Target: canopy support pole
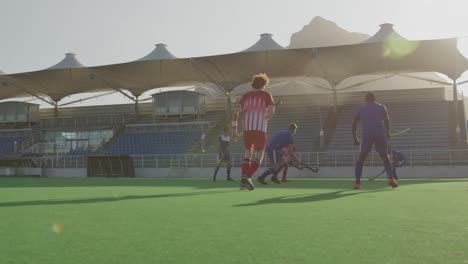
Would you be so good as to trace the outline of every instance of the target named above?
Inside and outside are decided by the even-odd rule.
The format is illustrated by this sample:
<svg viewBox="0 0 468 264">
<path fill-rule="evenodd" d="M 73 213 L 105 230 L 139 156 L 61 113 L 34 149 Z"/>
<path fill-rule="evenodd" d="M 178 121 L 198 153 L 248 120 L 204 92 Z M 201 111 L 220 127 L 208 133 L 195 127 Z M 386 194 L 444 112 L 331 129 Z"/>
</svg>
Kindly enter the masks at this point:
<svg viewBox="0 0 468 264">
<path fill-rule="evenodd" d="M 102 78 L 93 72 L 89 71 L 90 73 L 90 78 L 93 79 L 97 78 L 110 88 L 120 93 L 129 99 L 134 102 L 136 102 L 135 98 L 132 97 L 127 94 L 120 88 L 114 88 L 110 81 L 105 80 L 107 79 Z M 107 71 L 113 74 L 114 72 L 110 70 Z"/>
<path fill-rule="evenodd" d="M 229 93 L 225 88 L 218 84 L 218 82 L 214 80 L 210 75 L 205 72 L 203 68 L 198 61 L 197 61 L 193 59 L 189 59 L 196 69 L 200 70 L 203 75 L 212 83 L 219 89 L 227 96 L 229 97 Z M 216 67 L 216 68 L 221 75 L 222 75 L 221 71 Z"/>
<path fill-rule="evenodd" d="M 134 102 L 138 101 L 134 98 L 135 97 L 130 96 L 120 89 L 114 89 L 115 91 L 120 93 L 126 97 Z"/>
<path fill-rule="evenodd" d="M 52 106 L 55 106 L 55 101 L 53 101 L 49 96 L 50 101 L 45 99 L 38 95 L 34 93 L 27 91 L 27 89 L 24 89 L 20 87 L 14 83 L 10 81 L 8 79 L 5 81 L 6 85 L 11 85 L 16 88 L 17 88 L 26 93 Z M 4 77 L 3 75 L 2 77 Z"/>
<path fill-rule="evenodd" d="M 226 117 L 225 115 L 226 123 L 230 121 L 232 117 L 232 97 L 230 93 L 216 81 L 205 71 L 200 63 L 194 59 L 190 59 L 191 62 L 193 66 L 197 69 L 212 83 L 220 90 L 226 95 L 228 101 L 227 102 L 227 106 Z M 220 74 L 220 75 L 224 77 L 222 73 L 219 68 L 214 65 L 216 69 Z"/>
<path fill-rule="evenodd" d="M 58 117 L 58 103 L 54 101 L 54 116 L 57 117 Z"/>
<path fill-rule="evenodd" d="M 337 112 L 338 96 L 337 92 L 338 93 L 335 83 L 328 78 L 328 74 L 325 67 L 324 67 L 320 61 L 318 49 L 314 48 L 316 49 L 313 49 L 313 57 L 315 57 L 318 63 L 319 69 L 321 70 L 325 80 L 327 81 L 332 89 L 333 95 L 333 109 L 336 115 Z"/>
<path fill-rule="evenodd" d="M 57 104 L 56 102 L 51 99 L 52 101 L 47 100 L 36 94 L 25 91 L 25 92 L 38 99 L 50 105 L 55 107 Z"/>
<path fill-rule="evenodd" d="M 135 105 L 135 113 L 138 117 L 139 113 L 139 97 L 137 96 L 135 96 L 135 101 L 134 99 Z"/>
<path fill-rule="evenodd" d="M 232 113 L 232 98 L 231 94 L 228 94 L 227 99 L 227 113 Z M 230 118 L 229 119 L 231 118 L 230 114 L 228 114 L 226 118 Z M 229 121 L 228 119 L 227 121 Z"/>
<path fill-rule="evenodd" d="M 349 85 L 339 89 L 339 91 L 349 90 L 357 87 L 363 85 L 378 81 L 384 79 L 388 79 L 393 77 L 396 76 L 392 74 L 392 75 L 381 77 L 366 81 L 361 82 L 354 84 Z"/>
<path fill-rule="evenodd" d="M 407 74 L 396 74 L 400 76 L 409 78 L 419 80 L 430 82 L 436 83 L 444 85 L 452 85 L 452 83 L 440 81 L 441 80 L 436 80 L 428 78 L 425 78 L 414 76 Z"/>
<path fill-rule="evenodd" d="M 69 102 L 61 104 L 58 106 L 63 106 L 70 105 L 75 103 L 82 102 L 93 99 L 109 95 L 116 93 L 116 91 L 111 91 L 113 92 L 110 92 L 98 95 L 88 97 L 81 99 L 76 100 Z"/>
<path fill-rule="evenodd" d="M 454 125 L 453 126 L 453 130 L 451 131 L 452 137 L 455 142 L 459 141 L 460 137 L 459 115 L 458 94 L 457 84 L 455 80 L 453 80 L 453 108 L 452 112 Z"/>
<path fill-rule="evenodd" d="M 336 85 L 332 82 L 328 80 L 327 80 L 331 87 L 332 87 L 333 97 L 333 109 L 335 113 L 337 113 L 338 97 L 338 90 L 336 89 Z"/>
</svg>

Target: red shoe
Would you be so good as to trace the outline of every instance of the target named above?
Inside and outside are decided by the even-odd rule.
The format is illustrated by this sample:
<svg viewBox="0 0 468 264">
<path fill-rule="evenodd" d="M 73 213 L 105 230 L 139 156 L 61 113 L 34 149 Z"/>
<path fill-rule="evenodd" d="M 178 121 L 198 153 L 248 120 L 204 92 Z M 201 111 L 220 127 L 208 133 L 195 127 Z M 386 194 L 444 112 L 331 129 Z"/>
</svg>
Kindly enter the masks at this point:
<svg viewBox="0 0 468 264">
<path fill-rule="evenodd" d="M 355 191 L 356 190 L 361 189 L 361 184 L 359 183 L 355 183 L 354 186 Z"/>
<path fill-rule="evenodd" d="M 393 188 L 397 188 L 398 186 L 398 181 L 397 183 L 396 179 L 392 178 L 388 180 L 388 184 Z"/>
</svg>

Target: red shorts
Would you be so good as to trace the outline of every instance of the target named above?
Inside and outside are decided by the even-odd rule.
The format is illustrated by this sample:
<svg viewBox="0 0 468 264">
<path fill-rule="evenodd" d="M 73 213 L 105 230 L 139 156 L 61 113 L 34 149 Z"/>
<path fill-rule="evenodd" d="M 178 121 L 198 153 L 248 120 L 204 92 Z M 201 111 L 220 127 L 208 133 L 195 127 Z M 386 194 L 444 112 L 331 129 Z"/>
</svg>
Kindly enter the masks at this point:
<svg viewBox="0 0 468 264">
<path fill-rule="evenodd" d="M 244 145 L 245 149 L 252 149 L 256 151 L 258 151 L 265 150 L 267 138 L 267 136 L 265 132 L 253 130 L 249 130 L 251 131 L 244 131 L 243 134 Z"/>
</svg>

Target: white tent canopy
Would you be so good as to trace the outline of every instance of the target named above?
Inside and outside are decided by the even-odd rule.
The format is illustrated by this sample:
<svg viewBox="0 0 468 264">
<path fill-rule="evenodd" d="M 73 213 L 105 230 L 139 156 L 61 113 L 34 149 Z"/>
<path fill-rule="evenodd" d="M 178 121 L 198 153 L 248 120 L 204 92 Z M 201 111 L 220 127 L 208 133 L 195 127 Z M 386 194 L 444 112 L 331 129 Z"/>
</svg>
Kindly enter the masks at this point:
<svg viewBox="0 0 468 264">
<path fill-rule="evenodd" d="M 76 54 L 72 53 L 66 53 L 65 56 L 65 58 L 58 63 L 46 69 L 59 69 L 76 68 L 80 68 L 87 67 L 81 63 L 76 57 Z"/>
<path fill-rule="evenodd" d="M 269 33 L 264 33 L 260 35 L 260 38 L 255 44 L 248 48 L 240 52 L 266 51 L 269 50 L 279 50 L 286 49 L 280 45 L 273 39 L 273 35 Z"/>
<path fill-rule="evenodd" d="M 172 54 L 167 48 L 167 45 L 162 43 L 158 43 L 160 44 L 156 44 L 154 50 L 150 53 L 143 57 L 137 60 L 138 61 L 161 60 L 165 60 L 174 59 L 178 58 Z"/>
<path fill-rule="evenodd" d="M 321 78 L 336 87 L 350 77 L 362 75 L 425 72 L 438 72 L 446 75 L 454 81 L 468 68 L 467 59 L 457 50 L 457 39 L 439 39 L 437 40 L 409 41 L 398 42 L 396 47 L 390 42 L 363 43 L 359 44 L 329 47 L 297 49 L 282 49 L 263 51 L 255 51 L 221 55 L 181 59 L 171 59 L 136 61 L 132 62 L 94 67 L 55 69 L 48 69 L 40 71 L 5 75 L 0 76 L 1 89 L 0 98 L 14 97 L 23 94 L 47 95 L 56 102 L 69 95 L 86 92 L 125 89 L 138 96 L 151 89 L 163 87 L 189 86 L 213 84 L 228 90 L 250 81 L 253 74 L 265 71 L 272 78 L 295 78 L 300 77 Z M 401 45 L 412 48 L 403 53 L 398 49 Z"/>
<path fill-rule="evenodd" d="M 410 75 L 410 77 L 400 76 L 391 74 L 381 75 L 362 75 L 349 78 L 339 84 L 336 89 L 340 91 L 347 90 L 359 91 L 374 90 L 409 89 L 431 88 L 442 87 L 441 83 L 447 83 L 445 79 L 433 72 L 418 72 Z M 388 45 L 401 46 L 405 47 L 408 40 L 395 31 L 392 24 L 388 23 L 380 24 L 380 30 L 375 34 L 361 43 L 391 43 Z"/>
<path fill-rule="evenodd" d="M 387 23 L 385 23 L 380 25 L 380 30 L 375 34 L 368 39 L 362 42 L 363 43 L 379 43 L 384 42 L 389 40 L 389 38 L 393 38 L 398 39 L 403 41 L 407 41 L 407 39 L 406 39 L 396 32 L 393 27 L 393 24 Z"/>
<path fill-rule="evenodd" d="M 212 98 L 221 98 L 226 95 L 218 89 L 209 85 L 202 86 L 196 86 L 168 87 L 164 87 L 153 89 L 144 94 L 151 94 L 163 92 L 168 91 L 191 91 L 206 95 Z M 145 56 L 136 61 L 156 61 L 176 59 L 179 58 L 174 55 L 167 49 L 167 44 L 160 43 L 155 45 L 155 47 L 153 51 Z"/>
</svg>

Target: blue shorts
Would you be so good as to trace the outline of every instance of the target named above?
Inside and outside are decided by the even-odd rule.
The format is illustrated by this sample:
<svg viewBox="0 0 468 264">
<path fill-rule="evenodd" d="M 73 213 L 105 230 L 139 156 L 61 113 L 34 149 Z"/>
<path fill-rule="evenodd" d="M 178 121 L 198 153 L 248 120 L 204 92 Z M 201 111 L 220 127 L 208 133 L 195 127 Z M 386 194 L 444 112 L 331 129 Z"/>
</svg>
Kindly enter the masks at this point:
<svg viewBox="0 0 468 264">
<path fill-rule="evenodd" d="M 375 148 L 376 152 L 381 153 L 387 152 L 388 145 L 387 140 L 387 136 L 385 135 L 375 135 L 373 136 L 364 136 L 362 137 L 360 149 L 361 153 L 370 153 L 372 150 L 373 145 L 375 144 Z"/>
<path fill-rule="evenodd" d="M 218 153 L 218 159 L 222 159 L 223 162 L 227 162 L 231 161 L 231 156 L 229 151 L 225 151 L 224 153 L 220 152 L 222 153 Z"/>
<path fill-rule="evenodd" d="M 273 150 L 267 149 L 266 151 L 269 161 L 272 165 L 279 164 L 282 159 L 283 155 L 280 150 Z"/>
</svg>

